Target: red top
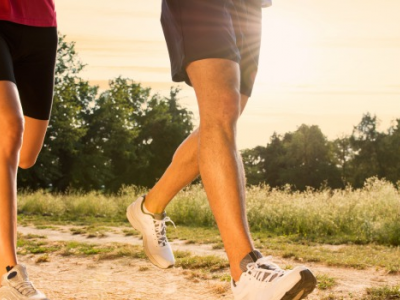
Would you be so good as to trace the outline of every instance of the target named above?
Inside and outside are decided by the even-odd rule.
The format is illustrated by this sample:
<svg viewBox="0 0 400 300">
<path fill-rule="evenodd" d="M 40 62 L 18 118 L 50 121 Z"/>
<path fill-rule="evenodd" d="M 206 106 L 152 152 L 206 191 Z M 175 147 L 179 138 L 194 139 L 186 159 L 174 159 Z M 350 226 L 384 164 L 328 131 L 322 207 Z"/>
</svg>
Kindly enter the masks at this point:
<svg viewBox="0 0 400 300">
<path fill-rule="evenodd" d="M 55 7 L 53 0 L 0 0 L 0 20 L 4 20 L 12 22 L 31 26 L 44 27 L 57 27 Z"/>
</svg>

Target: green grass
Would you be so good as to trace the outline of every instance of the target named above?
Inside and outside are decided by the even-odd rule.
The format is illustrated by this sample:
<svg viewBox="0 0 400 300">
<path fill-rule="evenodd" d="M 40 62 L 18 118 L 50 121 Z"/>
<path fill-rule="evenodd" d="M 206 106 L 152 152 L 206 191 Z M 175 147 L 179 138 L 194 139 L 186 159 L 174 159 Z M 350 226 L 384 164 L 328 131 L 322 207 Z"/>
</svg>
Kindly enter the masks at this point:
<svg viewBox="0 0 400 300">
<path fill-rule="evenodd" d="M 316 276 L 317 278 L 317 288 L 321 290 L 325 290 L 330 289 L 336 285 L 337 285 L 336 279 L 328 276 L 329 275 L 323 274 L 321 274 Z"/>
<path fill-rule="evenodd" d="M 121 257 L 142 258 L 146 258 L 142 247 L 132 245 L 115 243 L 103 245 L 70 241 L 51 242 L 39 236 L 18 234 L 17 250 L 19 255 L 40 254 L 42 258 L 38 258 L 39 262 L 44 262 L 40 260 L 49 260 L 49 255 L 74 256 L 96 256 L 97 260 L 116 259 Z"/>
<path fill-rule="evenodd" d="M 289 187 L 282 189 L 271 189 L 267 187 L 252 187 L 247 189 L 247 203 L 248 217 L 256 247 L 267 255 L 279 256 L 301 262 L 320 262 L 329 266 L 348 267 L 359 269 L 364 269 L 372 267 L 385 269 L 390 273 L 400 273 L 400 195 L 399 188 L 385 181 L 372 178 L 367 181 L 364 188 L 359 190 L 348 189 L 344 190 L 308 190 L 302 193 L 292 192 Z M 94 192 L 86 194 L 70 193 L 63 195 L 51 194 L 41 191 L 33 193 L 20 193 L 18 203 L 19 225 L 34 225 L 38 228 L 54 228 L 65 225 L 72 226 L 71 234 L 80 234 L 90 237 L 105 237 L 112 227 L 123 227 L 126 236 L 139 234 L 129 227 L 125 215 L 126 207 L 139 195 L 146 191 L 133 187 L 127 187 L 116 196 L 108 196 Z M 185 240 L 187 244 L 211 244 L 214 249 L 222 249 L 222 242 L 209 207 L 204 191 L 200 185 L 195 185 L 179 193 L 167 208 L 167 212 L 178 228 L 168 227 L 168 236 L 171 241 L 176 239 Z M 46 246 L 39 238 L 30 243 L 24 251 L 44 254 L 61 245 Z M 190 258 L 190 264 L 195 264 L 195 258 Z M 97 249 L 99 255 L 106 253 Z"/>
<path fill-rule="evenodd" d="M 399 248 L 374 245 L 344 245 L 336 247 L 296 241 L 286 237 L 269 237 L 259 233 L 257 237 L 257 244 L 264 238 L 269 241 L 268 248 L 263 249 L 263 253 L 273 252 L 275 256 L 282 256 L 303 262 L 312 261 L 318 261 L 324 264 L 335 266 L 363 268 L 368 267 L 383 268 L 391 263 L 397 266 L 395 271 L 399 272 L 400 268 L 398 264 Z M 73 242 L 51 242 L 41 235 L 18 235 L 18 255 L 34 255 L 36 264 L 50 262 L 53 256 L 93 257 L 96 261 L 124 258 L 146 259 L 142 246 L 114 243 L 102 245 L 89 243 Z M 220 281 L 222 285 L 218 286 L 222 294 L 226 288 L 226 284 L 230 281 L 228 260 L 213 255 L 205 256 L 194 255 L 189 251 L 175 251 L 176 266 L 181 267 L 186 278 L 195 282 L 212 279 Z M 400 286 L 386 286 L 379 288 L 368 288 L 363 300 L 381 300 L 400 299 Z M 200 242 L 219 243 L 219 238 L 215 238 L 216 229 L 203 229 L 195 230 L 183 226 L 182 231 L 186 236 L 190 234 L 191 240 L 196 243 Z M 336 279 L 324 274 L 317 274 L 318 289 L 328 291 L 337 285 Z M 330 294 L 326 296 L 321 300 L 341 300 L 337 296 Z M 139 271 L 143 272 L 147 271 L 148 267 L 144 266 Z M 317 252 L 319 256 L 319 260 L 314 259 Z M 112 228 L 104 228 L 110 230 L 116 230 Z M 122 229 L 122 234 L 126 230 Z"/>
<path fill-rule="evenodd" d="M 301 263 L 315 262 L 329 266 L 362 269 L 374 268 L 384 270 L 390 274 L 395 274 L 400 273 L 400 247 L 371 244 L 365 245 L 346 244 L 342 245 L 327 245 L 300 239 L 296 236 L 275 236 L 268 233 L 260 232 L 253 233 L 256 248 L 266 255 L 271 255 L 277 257 L 281 257 Z M 209 244 L 212 249 L 222 249 L 222 242 L 219 234 L 217 228 L 198 228 L 179 226 L 176 229 L 170 226 L 167 232 L 169 240 L 172 241 L 176 239 L 183 240 L 190 244 Z M 83 235 L 88 236 L 88 227 L 92 230 L 103 230 L 101 235 L 96 236 L 100 237 L 110 232 L 114 232 L 119 231 L 121 235 L 129 234 L 126 238 L 128 242 L 131 235 L 138 236 L 138 232 L 128 227 L 110 228 L 101 223 L 96 223 L 88 226 L 72 227 L 73 231 Z M 28 243 L 34 253 L 45 253 L 50 252 L 43 245 L 43 236 L 29 235 L 22 240 L 18 240 L 20 244 L 27 243 L 24 241 L 33 239 L 32 243 Z M 183 254 L 179 251 L 175 254 L 178 258 L 181 256 L 185 257 L 189 254 Z M 64 226 L 59 229 L 64 231 Z M 54 225 L 52 229 L 58 229 Z"/>
<path fill-rule="evenodd" d="M 110 230 L 110 229 L 104 226 L 100 226 L 95 224 L 91 224 L 91 225 L 83 227 L 78 227 L 80 228 L 74 227 L 70 229 L 70 230 L 73 235 L 83 235 L 89 238 L 100 237 L 106 237 L 107 233 L 106 232 Z"/>
<path fill-rule="evenodd" d="M 41 254 L 36 260 L 37 263 L 48 262 L 50 259 L 49 255 L 72 256 L 95 256 L 97 260 L 109 260 L 124 257 L 146 259 L 143 249 L 144 247 L 125 244 L 121 244 L 115 243 L 103 245 L 88 243 L 83 243 L 74 241 L 64 242 L 51 242 L 44 239 L 40 236 L 19 234 L 18 239 L 18 255 Z M 184 269 L 193 270 L 207 274 L 218 271 L 226 271 L 229 265 L 226 259 L 211 255 L 207 256 L 201 256 L 193 255 L 188 251 L 175 251 L 176 263 L 175 265 Z"/>
<path fill-rule="evenodd" d="M 253 232 L 267 232 L 273 235 L 296 236 L 302 239 L 315 242 L 337 244 L 349 243 L 356 244 L 366 244 L 373 243 L 396 246 L 400 246 L 400 196 L 399 189 L 386 181 L 370 178 L 363 189 L 355 190 L 348 188 L 344 190 L 310 190 L 303 192 L 292 192 L 290 187 L 279 189 L 271 189 L 267 187 L 252 187 L 247 189 L 247 203 L 248 219 Z M 46 222 L 59 223 L 69 223 L 80 222 L 84 224 L 99 222 L 106 222 L 110 224 L 126 224 L 125 209 L 139 195 L 146 192 L 142 189 L 129 187 L 124 189 L 117 196 L 108 196 L 95 192 L 84 194 L 71 192 L 63 195 L 51 194 L 41 191 L 33 193 L 20 193 L 18 209 L 20 224 L 28 224 L 30 220 L 40 218 L 44 221 L 41 226 L 46 226 Z M 179 193 L 167 208 L 167 213 L 176 224 L 185 226 L 215 228 L 215 223 L 204 192 L 201 186 L 195 185 Z"/>
<path fill-rule="evenodd" d="M 362 299 L 364 300 L 389 300 L 400 299 L 400 286 L 395 286 L 393 287 L 387 286 L 379 288 L 371 288 L 367 289 L 367 296 Z"/>
<path fill-rule="evenodd" d="M 205 270 L 209 272 L 213 272 L 226 269 L 229 265 L 227 260 L 213 255 L 205 256 L 196 256 L 188 255 L 188 256 L 177 258 L 176 262 L 176 266 L 181 267 L 184 269 L 188 269 L 193 270 L 200 269 Z"/>
<path fill-rule="evenodd" d="M 299 233 L 282 233 L 283 226 L 277 229 L 266 229 L 262 230 L 253 224 L 257 219 L 254 215 L 254 206 L 257 202 L 260 207 L 258 214 L 261 219 L 261 209 L 270 209 L 267 205 L 276 206 L 275 212 L 264 212 L 265 218 L 278 219 L 290 214 L 294 219 L 297 212 L 299 221 L 303 214 L 306 219 L 306 214 L 295 209 L 289 212 L 289 201 L 300 201 L 297 197 L 307 202 L 304 208 L 299 207 L 299 203 L 293 205 L 297 208 L 310 211 L 310 228 L 317 219 L 332 218 L 331 214 L 339 215 L 340 207 L 343 214 L 342 218 L 346 218 L 346 210 L 349 224 L 352 220 L 356 223 L 347 227 L 355 227 L 359 218 L 356 213 L 375 220 L 376 224 L 375 228 L 381 228 L 391 220 L 393 224 L 387 226 L 387 236 L 400 236 L 400 229 L 396 231 L 391 229 L 400 224 L 393 216 L 400 217 L 400 202 L 399 191 L 393 186 L 383 181 L 372 181 L 363 190 L 355 191 L 309 191 L 302 194 L 292 193 L 288 191 L 273 191 L 266 188 L 253 188 L 248 190 L 250 222 L 253 222 L 252 233 L 256 247 L 266 255 L 279 256 L 301 262 L 319 262 L 329 266 L 344 267 L 363 269 L 372 267 L 383 269 L 390 273 L 400 273 L 400 247 L 378 240 L 367 243 L 349 232 L 329 235 L 310 235 Z M 222 249 L 222 242 L 218 231 L 213 221 L 206 227 L 199 227 L 195 222 L 186 227 L 185 210 L 191 211 L 190 203 L 198 203 L 193 208 L 202 209 L 198 213 L 201 225 L 206 218 L 208 207 L 203 190 L 197 185 L 180 193 L 168 208 L 168 212 L 172 219 L 179 224 L 176 229 L 172 226 L 168 226 L 168 238 L 172 241 L 177 239 L 185 240 L 187 244 L 211 244 L 213 249 Z M 109 217 L 96 217 L 82 214 L 81 218 L 75 218 L 68 219 L 68 209 L 64 210 L 66 215 L 56 216 L 34 214 L 26 215 L 20 211 L 19 218 L 20 224 L 32 224 L 39 228 L 49 228 L 53 229 L 68 224 L 72 226 L 71 234 L 80 234 L 90 237 L 105 237 L 112 227 L 124 228 L 124 235 L 139 235 L 128 224 L 125 219 L 124 207 L 110 210 L 116 212 L 123 212 L 123 216 L 113 215 Z M 83 195 L 74 200 L 75 195 L 55 196 L 48 194 L 44 194 L 44 203 L 53 201 L 62 203 L 67 207 L 73 203 L 77 204 L 86 200 Z M 103 201 L 108 201 L 117 207 L 126 205 L 136 196 L 127 196 L 136 189 L 128 190 L 116 197 L 104 197 Z M 24 207 L 29 199 L 38 199 L 38 194 L 22 195 L 20 206 Z M 36 253 L 46 253 L 47 249 L 38 243 L 32 250 Z M 333 208 L 319 209 L 324 202 L 328 203 Z M 90 201 L 90 205 L 96 205 L 95 201 Z M 392 207 L 387 207 L 388 203 L 393 203 Z M 97 212 L 95 208 L 87 211 Z M 85 196 L 91 198 L 92 193 Z M 315 213 L 318 209 L 320 216 Z M 354 210 L 348 209 L 350 205 Z M 50 204 L 45 206 L 52 208 Z M 188 213 L 189 217 L 194 213 Z M 352 213 L 354 217 L 348 217 Z M 70 210 L 76 212 L 75 208 Z M 372 214 L 376 214 L 373 219 Z"/>
<path fill-rule="evenodd" d="M 313 262 L 322 263 L 329 266 L 342 267 L 348 267 L 358 269 L 366 269 L 372 267 L 381 268 L 386 270 L 390 273 L 396 273 L 400 272 L 400 247 L 387 246 L 371 244 L 365 245 L 357 245 L 353 244 L 343 245 L 329 245 L 306 241 L 302 241 L 295 238 L 281 236 L 273 237 L 263 237 L 264 234 L 259 233 L 254 235 L 260 238 L 255 241 L 255 246 L 266 255 L 280 256 L 284 258 L 290 258 L 300 262 Z"/>
</svg>

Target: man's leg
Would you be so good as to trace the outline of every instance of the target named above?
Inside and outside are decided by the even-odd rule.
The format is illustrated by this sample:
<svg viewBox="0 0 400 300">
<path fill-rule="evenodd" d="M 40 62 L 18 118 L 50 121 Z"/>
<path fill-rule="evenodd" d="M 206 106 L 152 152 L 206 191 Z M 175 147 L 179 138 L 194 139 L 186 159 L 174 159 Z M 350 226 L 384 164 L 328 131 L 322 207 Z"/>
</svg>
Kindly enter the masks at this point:
<svg viewBox="0 0 400 300">
<path fill-rule="evenodd" d="M 197 128 L 182 142 L 175 152 L 171 163 L 160 179 L 148 193 L 146 197 L 145 207 L 152 213 L 162 213 L 173 198 L 177 193 L 199 176 L 200 175 L 198 160 L 198 148 L 199 128 Z M 240 108 L 242 113 L 246 105 L 249 98 L 248 96 L 242 94 L 240 98 Z"/>
<path fill-rule="evenodd" d="M 183 188 L 192 182 L 199 175 L 198 156 L 198 135 L 199 137 L 198 129 L 196 129 L 182 142 L 175 152 L 171 163 L 166 170 L 161 178 L 149 192 L 146 196 L 145 206 L 148 211 L 152 213 L 162 213 L 168 204 L 177 193 Z"/>
<path fill-rule="evenodd" d="M 241 159 L 236 147 L 236 122 L 248 99 L 248 96 L 241 96 L 239 90 L 239 69 L 237 63 L 229 60 L 219 59 L 209 59 L 194 62 L 188 66 L 188 72 L 196 92 L 200 110 L 200 127 L 185 140 L 177 150 L 171 164 L 163 176 L 146 197 L 145 207 L 152 213 L 162 213 L 169 202 L 176 194 L 181 189 L 188 184 L 201 173 L 210 204 L 220 230 L 231 265 L 231 272 L 234 279 L 238 280 L 242 272 L 239 266 L 241 259 L 253 249 L 248 228 L 244 205 L 245 183 L 244 172 Z"/>
<path fill-rule="evenodd" d="M 197 100 L 199 105 L 200 121 L 198 156 L 199 169 L 206 192 L 221 235 L 230 264 L 231 274 L 234 280 L 238 280 L 242 272 L 240 268 L 240 262 L 253 248 L 246 217 L 245 206 L 245 179 L 241 159 L 236 146 L 236 126 L 240 113 L 240 96 L 239 87 L 240 73 L 238 64 L 230 60 L 218 59 L 206 59 L 193 62 L 188 66 L 187 71 L 196 93 Z"/>
</svg>

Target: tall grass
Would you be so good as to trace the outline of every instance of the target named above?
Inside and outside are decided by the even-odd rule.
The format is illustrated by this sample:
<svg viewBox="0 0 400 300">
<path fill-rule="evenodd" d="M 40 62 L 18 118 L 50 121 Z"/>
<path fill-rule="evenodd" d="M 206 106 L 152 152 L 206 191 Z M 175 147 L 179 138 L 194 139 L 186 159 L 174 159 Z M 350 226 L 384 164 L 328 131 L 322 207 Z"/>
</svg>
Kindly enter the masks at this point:
<svg viewBox="0 0 400 300">
<path fill-rule="evenodd" d="M 393 245 L 400 245 L 400 195 L 399 188 L 386 181 L 373 178 L 367 180 L 363 189 L 354 190 L 350 187 L 344 190 L 323 189 L 319 190 L 308 190 L 304 192 L 292 192 L 290 188 L 274 189 L 264 186 L 247 188 L 247 204 L 248 220 L 252 231 L 264 231 L 272 234 L 287 235 L 293 235 L 312 240 L 323 240 L 332 242 L 375 243 Z M 18 210 L 21 215 L 41 215 L 68 220 L 84 220 L 88 218 L 117 221 L 125 221 L 125 209 L 137 196 L 145 193 L 144 189 L 139 189 L 135 187 L 126 187 L 116 196 L 108 196 L 94 192 L 86 194 L 73 192 L 62 195 L 54 195 L 41 191 L 33 193 L 20 193 Z M 167 208 L 167 213 L 176 224 L 199 226 L 215 226 L 214 219 L 208 205 L 207 199 L 203 189 L 200 185 L 195 185 L 179 193 Z"/>
<path fill-rule="evenodd" d="M 348 188 L 344 190 L 335 190 L 325 189 L 317 191 L 309 190 L 305 192 L 292 192 L 288 189 L 284 190 L 273 190 L 266 188 L 253 188 L 248 191 L 248 212 L 249 220 L 253 230 L 268 230 L 278 234 L 320 237 L 341 237 L 351 241 L 361 243 L 376 242 L 384 244 L 400 245 L 400 194 L 398 188 L 385 181 L 372 178 L 367 180 L 363 189 L 355 190 Z"/>
</svg>

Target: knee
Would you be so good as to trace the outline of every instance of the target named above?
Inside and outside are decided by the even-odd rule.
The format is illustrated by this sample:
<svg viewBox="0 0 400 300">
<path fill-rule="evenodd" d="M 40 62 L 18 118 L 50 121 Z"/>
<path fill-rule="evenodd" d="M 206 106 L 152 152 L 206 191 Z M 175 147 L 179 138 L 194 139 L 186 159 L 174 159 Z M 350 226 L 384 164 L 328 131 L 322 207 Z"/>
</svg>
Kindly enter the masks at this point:
<svg viewBox="0 0 400 300">
<path fill-rule="evenodd" d="M 19 161 L 19 165 L 18 166 L 23 169 L 28 169 L 34 166 L 36 162 L 37 157 L 25 157 L 21 156 Z"/>
<path fill-rule="evenodd" d="M 233 91 L 220 95 L 218 100 L 218 104 L 212 110 L 208 111 L 205 115 L 201 116 L 200 126 L 204 130 L 209 130 L 226 131 L 228 132 L 235 131 L 236 125 L 240 115 L 240 94 Z"/>
<path fill-rule="evenodd" d="M 0 141 L 1 149 L 1 153 L 2 157 L 6 159 L 13 160 L 17 158 L 22 145 L 23 136 L 24 128 L 24 119 L 21 117 L 16 117 L 14 118 L 10 118 L 7 120 L 3 120 L 2 125 L 2 129 L 3 133 Z"/>
</svg>

